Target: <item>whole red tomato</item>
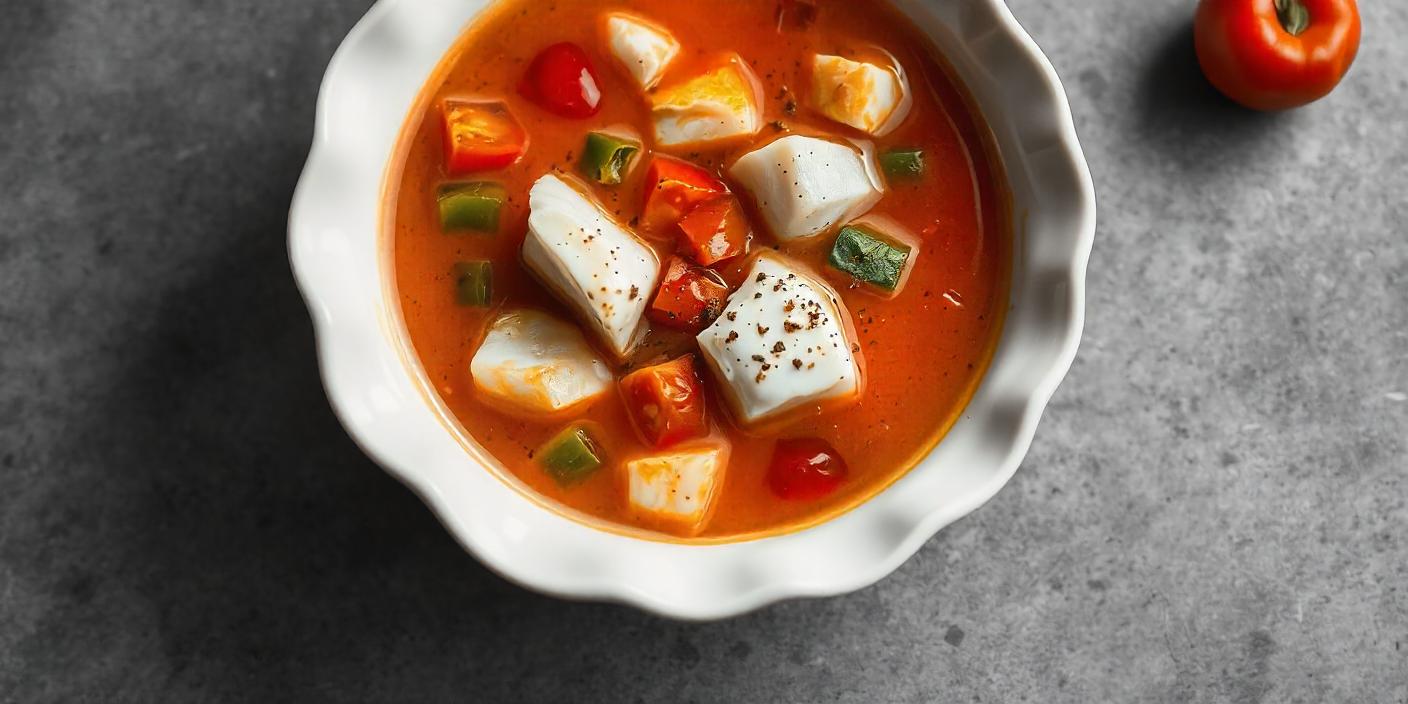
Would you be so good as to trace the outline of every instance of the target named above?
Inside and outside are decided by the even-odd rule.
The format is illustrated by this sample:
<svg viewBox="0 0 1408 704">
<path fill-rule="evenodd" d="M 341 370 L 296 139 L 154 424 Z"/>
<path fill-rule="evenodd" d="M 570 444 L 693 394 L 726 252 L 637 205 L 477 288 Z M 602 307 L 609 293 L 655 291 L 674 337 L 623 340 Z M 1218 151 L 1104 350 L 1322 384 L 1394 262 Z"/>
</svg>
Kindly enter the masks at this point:
<svg viewBox="0 0 1408 704">
<path fill-rule="evenodd" d="M 1201 67 L 1211 83 L 1231 99 L 1255 110 L 1281 110 L 1302 106 L 1328 95 L 1339 83 L 1355 59 L 1360 41 L 1360 18 L 1355 0 L 1201 0 L 1196 14 L 1195 41 Z"/>
</svg>

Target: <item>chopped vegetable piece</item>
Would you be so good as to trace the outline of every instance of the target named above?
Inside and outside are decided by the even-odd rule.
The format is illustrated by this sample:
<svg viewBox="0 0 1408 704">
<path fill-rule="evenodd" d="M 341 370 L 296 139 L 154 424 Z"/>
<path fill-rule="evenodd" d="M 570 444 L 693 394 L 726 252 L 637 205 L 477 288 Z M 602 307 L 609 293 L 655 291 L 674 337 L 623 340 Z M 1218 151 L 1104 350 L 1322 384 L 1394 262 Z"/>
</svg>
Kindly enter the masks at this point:
<svg viewBox="0 0 1408 704">
<path fill-rule="evenodd" d="M 692 267 L 678 256 L 671 258 L 665 275 L 649 310 L 649 316 L 652 321 L 668 327 L 698 333 L 711 324 L 721 313 L 729 293 L 727 285 L 711 270 Z"/>
<path fill-rule="evenodd" d="M 638 370 L 623 378 L 620 387 L 629 413 L 646 442 L 656 448 L 665 448 L 686 440 L 704 436 L 708 431 L 705 399 L 702 384 L 696 370 L 694 354 L 689 354 L 670 362 Z"/>
<path fill-rule="evenodd" d="M 902 281 L 906 264 L 912 252 L 912 248 L 897 242 L 891 242 L 879 235 L 857 226 L 850 225 L 842 228 L 836 239 L 829 257 L 830 265 L 850 275 L 859 282 L 874 286 L 885 291 L 895 291 Z"/>
<path fill-rule="evenodd" d="M 463 306 L 486 307 L 490 304 L 492 297 L 493 264 L 487 261 L 458 262 L 453 269 L 456 282 L 456 294 L 458 303 Z"/>
<path fill-rule="evenodd" d="M 503 186 L 490 182 L 447 183 L 440 187 L 438 201 L 442 230 L 447 233 L 454 233 L 470 231 L 493 234 L 498 231 L 501 209 L 508 195 Z"/>
<path fill-rule="evenodd" d="M 443 103 L 444 135 L 447 171 L 453 177 L 473 172 L 503 168 L 513 164 L 524 152 L 528 141 L 526 133 L 504 104 L 450 99 Z"/>
<path fill-rule="evenodd" d="M 574 425 L 569 427 L 549 442 L 540 452 L 540 463 L 561 485 L 570 485 L 582 481 L 603 465 L 603 453 L 584 425 Z"/>
<path fill-rule="evenodd" d="M 849 474 L 847 464 L 831 445 L 820 439 L 805 438 L 781 440 L 777 443 L 769 469 L 768 482 L 773 492 L 781 498 L 788 500 L 808 501 L 821 499 L 831 494 L 843 484 Z"/>
<path fill-rule="evenodd" d="M 917 149 L 893 149 L 883 154 L 880 158 L 880 164 L 885 173 L 892 178 L 908 180 L 916 180 L 923 177 L 925 170 L 925 162 L 924 151 Z"/>
<path fill-rule="evenodd" d="M 549 46 L 535 58 L 519 87 L 520 94 L 552 112 L 566 118 L 583 119 L 593 116 L 599 111 L 602 97 L 601 85 L 596 72 L 583 49 L 575 44 L 565 42 Z"/>
<path fill-rule="evenodd" d="M 736 199 L 724 196 L 696 206 L 680 223 L 681 234 L 680 251 L 700 265 L 711 266 L 718 262 L 746 254 L 751 236 L 751 229 Z"/>
<path fill-rule="evenodd" d="M 641 223 L 645 229 L 662 235 L 672 232 L 672 228 L 697 205 L 728 193 L 727 186 L 708 171 L 689 162 L 657 155 L 652 161 L 647 172 L 645 187 L 645 199 Z"/>
<path fill-rule="evenodd" d="M 600 132 L 588 133 L 580 166 L 583 173 L 588 177 L 604 185 L 616 185 L 622 182 L 632 162 L 641 149 L 640 143 L 628 139 Z"/>
</svg>

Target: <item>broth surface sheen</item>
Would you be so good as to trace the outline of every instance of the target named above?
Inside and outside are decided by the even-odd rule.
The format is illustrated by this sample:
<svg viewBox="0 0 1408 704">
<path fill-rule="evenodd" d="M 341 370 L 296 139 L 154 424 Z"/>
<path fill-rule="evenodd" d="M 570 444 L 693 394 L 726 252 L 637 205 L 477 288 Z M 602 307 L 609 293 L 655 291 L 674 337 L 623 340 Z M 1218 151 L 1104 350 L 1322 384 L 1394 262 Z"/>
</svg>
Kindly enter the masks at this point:
<svg viewBox="0 0 1408 704">
<path fill-rule="evenodd" d="M 387 218 L 396 290 L 414 351 L 437 395 L 465 430 L 504 470 L 557 509 L 612 530 L 650 531 L 656 526 L 634 514 L 624 494 L 620 460 L 647 454 L 618 392 L 611 391 L 571 418 L 534 419 L 502 412 L 479 396 L 468 369 L 488 325 L 505 306 L 535 308 L 586 327 L 523 267 L 519 254 L 527 229 L 529 188 L 547 173 L 575 174 L 587 132 L 628 125 L 644 137 L 646 150 L 619 186 L 593 185 L 590 192 L 619 223 L 630 224 L 640 216 L 643 182 L 652 144 L 649 99 L 609 53 L 601 29 L 606 12 L 627 11 L 667 28 L 683 47 L 665 77 L 666 84 L 705 72 L 726 52 L 739 53 L 761 81 L 765 128 L 757 137 L 716 149 L 659 150 L 718 172 L 748 150 L 788 132 L 872 141 L 877 149 L 922 148 L 928 172 L 917 182 L 889 179 L 883 199 L 867 214 L 895 220 L 919 237 L 916 264 L 901 294 L 890 301 L 826 275 L 833 235 L 784 244 L 771 237 L 751 204 L 746 205 L 755 233 L 751 251 L 774 250 L 803 264 L 836 287 L 852 316 L 867 371 L 863 396 L 849 407 L 801 416 L 768 433 L 744 432 L 733 421 L 715 381 L 701 364 L 711 418 L 731 444 L 730 461 L 709 523 L 696 537 L 680 538 L 652 532 L 649 537 L 710 542 L 745 539 L 796 530 L 836 516 L 886 488 L 924 457 L 959 417 L 990 363 L 1007 305 L 1013 234 L 1004 177 L 981 118 L 926 38 L 885 1 L 817 0 L 815 20 L 807 28 L 779 27 L 777 1 L 677 2 L 669 0 L 503 0 L 470 27 L 433 76 L 406 126 L 388 180 Z M 442 234 L 436 192 L 447 181 L 439 113 L 442 100 L 461 97 L 503 101 L 530 136 L 527 151 L 514 166 L 468 177 L 502 183 L 508 195 L 498 235 Z M 908 117 L 895 132 L 876 139 L 830 120 L 807 107 L 808 63 L 813 54 L 872 56 L 877 48 L 891 54 L 906 70 L 915 101 Z M 573 42 L 585 50 L 601 83 L 601 110 L 587 120 L 559 117 L 519 94 L 518 85 L 537 53 L 558 42 Z M 849 477 L 836 492 L 816 501 L 783 500 L 769 490 L 767 471 L 778 438 L 817 437 L 833 445 L 849 466 Z M 571 421 L 589 419 L 607 456 L 607 466 L 579 484 L 562 486 L 532 456 Z M 495 268 L 493 307 L 481 308 L 456 304 L 453 267 L 466 259 L 491 260 Z M 614 366 L 618 380 L 626 370 L 697 351 L 691 335 L 655 328 L 627 364 Z M 752 258 L 739 258 L 719 267 L 725 279 L 736 287 Z M 673 248 L 650 240 L 664 263 Z"/>
</svg>

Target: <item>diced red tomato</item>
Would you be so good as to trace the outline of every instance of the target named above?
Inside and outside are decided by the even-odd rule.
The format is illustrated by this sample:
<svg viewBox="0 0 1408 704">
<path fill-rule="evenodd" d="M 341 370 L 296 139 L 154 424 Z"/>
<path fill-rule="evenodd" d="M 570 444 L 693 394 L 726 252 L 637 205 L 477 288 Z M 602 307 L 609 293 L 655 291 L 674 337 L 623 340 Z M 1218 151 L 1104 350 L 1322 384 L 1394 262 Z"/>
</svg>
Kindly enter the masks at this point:
<svg viewBox="0 0 1408 704">
<path fill-rule="evenodd" d="M 628 412 L 647 443 L 658 449 L 707 434 L 706 405 L 703 388 L 696 369 L 694 355 L 690 354 L 673 361 L 633 372 L 622 379 L 620 385 Z"/>
<path fill-rule="evenodd" d="M 469 101 L 450 99 L 443 103 L 444 137 L 447 170 L 451 177 L 473 172 L 504 168 L 515 162 L 524 153 L 527 143 L 527 134 L 503 103 Z"/>
<path fill-rule="evenodd" d="M 646 175 L 643 212 L 641 223 L 644 229 L 658 235 L 668 236 L 676 225 L 692 210 L 701 203 L 715 199 L 728 193 L 726 185 L 707 170 L 685 161 L 663 156 L 656 156 L 651 162 Z"/>
<path fill-rule="evenodd" d="M 709 326 L 722 312 L 729 288 L 714 271 L 691 266 L 681 258 L 676 256 L 671 259 L 655 297 L 648 311 L 651 320 L 664 326 L 697 333 Z"/>
<path fill-rule="evenodd" d="M 583 119 L 593 116 L 599 111 L 602 98 L 601 83 L 585 51 L 575 44 L 564 42 L 548 47 L 535 58 L 519 87 L 519 93 L 550 111 L 567 118 Z"/>
<path fill-rule="evenodd" d="M 837 490 L 848 477 L 848 468 L 844 460 L 831 445 L 822 440 L 814 438 L 781 440 L 777 443 L 768 473 L 768 482 L 773 492 L 783 499 L 804 501 L 821 499 Z"/>
<path fill-rule="evenodd" d="M 722 197 L 697 205 L 680 223 L 681 236 L 679 246 L 681 252 L 700 265 L 707 266 L 745 254 L 751 237 L 751 229 L 736 199 L 729 197 Z"/>
</svg>

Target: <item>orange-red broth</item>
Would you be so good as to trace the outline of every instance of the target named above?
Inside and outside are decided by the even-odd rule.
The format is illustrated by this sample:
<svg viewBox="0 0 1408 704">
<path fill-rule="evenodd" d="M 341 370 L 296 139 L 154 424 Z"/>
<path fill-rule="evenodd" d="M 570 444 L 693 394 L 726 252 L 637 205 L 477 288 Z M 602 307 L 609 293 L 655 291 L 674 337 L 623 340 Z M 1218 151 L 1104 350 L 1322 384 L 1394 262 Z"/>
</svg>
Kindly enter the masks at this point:
<svg viewBox="0 0 1408 704">
<path fill-rule="evenodd" d="M 741 53 L 763 82 L 767 123 L 779 121 L 790 130 L 855 138 L 864 137 L 805 108 L 806 66 L 812 53 L 857 54 L 884 47 L 906 67 L 915 95 L 912 113 L 896 132 L 876 141 L 877 148 L 918 147 L 926 152 L 927 174 L 917 183 L 892 183 L 873 213 L 895 219 L 922 238 L 915 267 L 901 295 L 888 301 L 860 289 L 838 288 L 854 319 L 868 375 L 863 398 L 846 409 L 799 418 L 765 437 L 754 437 L 736 428 L 706 371 L 710 416 L 733 446 L 717 509 L 697 540 L 727 540 L 795 530 L 839 514 L 882 490 L 924 457 L 959 416 L 984 372 L 997 339 L 1007 301 L 1011 238 L 1004 177 L 992 155 L 986 127 L 930 45 L 906 19 L 885 3 L 819 0 L 815 22 L 806 30 L 778 29 L 775 0 L 715 2 L 555 0 L 551 2 L 503 1 L 469 29 L 430 81 L 402 136 L 400 168 L 392 170 L 389 185 L 395 278 L 410 339 L 435 391 L 469 434 L 511 474 L 568 513 L 631 530 L 651 527 L 630 509 L 620 477 L 620 458 L 645 453 L 618 395 L 607 395 L 584 410 L 612 462 L 584 483 L 561 487 L 529 456 L 573 419 L 542 422 L 502 413 L 477 396 L 467 368 L 488 323 L 503 306 L 535 307 L 573 318 L 521 265 L 518 252 L 526 232 L 528 189 L 545 172 L 574 172 L 586 132 L 627 123 L 650 140 L 648 103 L 601 42 L 600 17 L 609 10 L 631 10 L 668 28 L 685 47 L 666 75 L 666 83 L 701 73 L 725 51 Z M 459 95 L 502 99 L 530 134 L 530 149 L 515 166 L 474 177 L 501 181 L 510 193 L 498 236 L 441 234 L 435 192 L 446 179 L 439 112 L 442 100 Z M 537 51 L 566 40 L 587 50 L 605 93 L 599 115 L 581 121 L 557 117 L 520 96 L 515 88 Z M 768 489 L 766 474 L 776 437 L 818 437 L 831 443 L 849 464 L 849 480 L 832 496 L 813 502 L 782 501 Z M 495 308 L 457 306 L 451 270 L 456 262 L 473 258 L 494 261 Z M 639 215 L 647 154 L 639 158 L 622 186 L 593 188 L 595 197 L 623 224 Z M 832 237 L 779 246 L 755 218 L 754 251 L 769 246 L 823 273 Z M 653 363 L 695 349 L 692 337 L 656 328 L 627 367 Z M 749 148 L 747 141 L 717 150 L 691 150 L 678 155 L 717 171 Z M 741 279 L 745 259 L 721 268 L 731 283 Z M 781 133 L 770 124 L 756 141 L 771 140 Z M 670 246 L 656 242 L 662 261 L 668 260 Z"/>
</svg>

